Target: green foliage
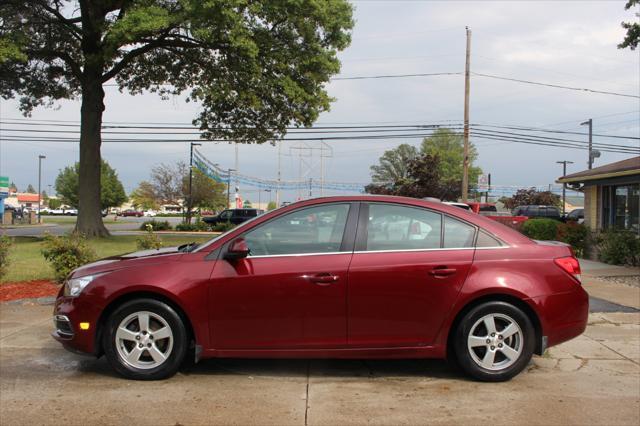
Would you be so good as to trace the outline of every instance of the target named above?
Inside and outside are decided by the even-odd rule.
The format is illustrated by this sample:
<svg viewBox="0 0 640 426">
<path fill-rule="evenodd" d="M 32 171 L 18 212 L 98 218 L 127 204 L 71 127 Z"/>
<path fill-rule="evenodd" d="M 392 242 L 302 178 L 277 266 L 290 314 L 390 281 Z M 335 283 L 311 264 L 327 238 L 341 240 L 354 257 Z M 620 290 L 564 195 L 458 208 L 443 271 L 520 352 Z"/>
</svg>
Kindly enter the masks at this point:
<svg viewBox="0 0 640 426">
<path fill-rule="evenodd" d="M 516 207 L 526 205 L 537 205 L 560 206 L 561 201 L 561 197 L 549 191 L 538 191 L 534 188 L 530 188 L 528 189 L 520 189 L 511 197 L 502 197 L 499 201 L 504 204 L 505 208 L 509 209 L 513 209 Z"/>
<path fill-rule="evenodd" d="M 11 238 L 5 235 L 1 235 L 0 238 L 0 280 L 4 277 L 8 270 L 9 263 L 9 251 L 11 247 L 13 242 Z"/>
<path fill-rule="evenodd" d="M 207 231 L 210 229 L 209 225 L 204 222 L 198 220 L 192 223 L 181 223 L 175 226 L 176 231 L 188 232 L 192 232 Z"/>
<path fill-rule="evenodd" d="M 162 241 L 158 235 L 154 233 L 154 229 L 152 223 L 146 223 L 145 228 L 147 232 L 142 236 L 136 239 L 136 243 L 138 250 L 160 249 L 163 245 Z"/>
<path fill-rule="evenodd" d="M 618 46 L 619 49 L 628 48 L 635 50 L 640 42 L 640 24 L 637 18 L 635 22 L 622 22 L 621 26 L 627 31 L 624 39 Z M 628 0 L 625 6 L 625 10 L 630 10 L 635 6 L 640 4 L 640 0 Z M 639 14 L 636 14 L 636 17 L 640 16 Z"/>
<path fill-rule="evenodd" d="M 559 222 L 553 219 L 539 218 L 531 219 L 524 222 L 522 226 L 522 232 L 531 239 L 538 240 L 556 240 L 558 226 Z"/>
<path fill-rule="evenodd" d="M 102 160 L 101 175 L 101 208 L 117 207 L 127 200 L 123 185 L 118 178 L 116 171 L 104 160 Z M 56 192 L 60 195 L 62 202 L 75 208 L 78 208 L 79 163 L 75 163 L 75 165 L 66 167 L 58 174 L 55 183 Z"/>
<path fill-rule="evenodd" d="M 426 154 L 421 154 L 409 162 L 408 167 L 407 178 L 399 181 L 388 184 L 370 184 L 365 187 L 365 192 L 373 194 L 386 195 L 397 195 L 417 198 L 434 197 L 446 200 L 456 200 L 460 197 L 461 191 L 461 183 L 458 181 L 453 182 L 449 181 L 444 181 L 440 176 L 440 161 L 439 157 Z"/>
<path fill-rule="evenodd" d="M 211 230 L 215 232 L 226 232 L 236 227 L 236 225 L 235 225 L 230 222 L 225 222 L 223 223 L 219 223 L 213 226 L 212 226 Z"/>
<path fill-rule="evenodd" d="M 32 194 L 36 194 L 37 192 L 31 183 L 27 187 L 25 192 L 28 193 Z"/>
<path fill-rule="evenodd" d="M 51 209 L 58 209 L 60 208 L 62 204 L 62 200 L 61 200 L 58 198 L 49 198 L 48 201 L 48 207 Z"/>
<path fill-rule="evenodd" d="M 156 221 L 155 219 L 151 219 L 153 220 L 146 221 L 142 223 L 139 229 L 142 230 L 148 230 L 150 226 L 153 231 L 165 231 L 170 230 L 173 228 L 172 227 L 168 221 Z"/>
<path fill-rule="evenodd" d="M 570 221 L 566 223 L 558 223 L 556 239 L 571 245 L 575 253 L 579 257 L 584 257 L 587 247 L 587 243 L 589 236 L 589 232 L 587 227 L 574 221 Z"/>
<path fill-rule="evenodd" d="M 451 182 L 462 182 L 463 176 L 464 142 L 463 136 L 447 128 L 439 128 L 430 136 L 424 139 L 421 146 L 421 153 L 439 157 L 439 175 L 444 181 Z M 468 174 L 470 186 L 477 184 L 478 178 L 482 171 L 479 167 L 473 166 L 477 159 L 478 155 L 477 151 L 474 145 L 470 142 L 469 147 L 469 170 Z"/>
<path fill-rule="evenodd" d="M 379 160 L 379 164 L 371 166 L 372 183 L 378 185 L 388 185 L 406 181 L 409 177 L 409 165 L 418 155 L 417 149 L 413 146 L 406 144 L 401 144 L 396 148 L 385 151 Z"/>
<path fill-rule="evenodd" d="M 130 200 L 132 204 L 135 208 L 146 210 L 155 210 L 159 208 L 160 204 L 156 194 L 154 190 L 153 184 L 147 181 L 142 181 L 134 191 L 130 195 Z"/>
<path fill-rule="evenodd" d="M 274 201 L 270 201 L 267 206 L 267 210 L 269 211 L 273 210 L 277 208 L 276 202 Z"/>
<path fill-rule="evenodd" d="M 606 263 L 618 265 L 629 265 L 636 266 L 640 265 L 640 239 L 634 232 L 623 230 L 608 230 L 599 234 L 596 238 L 596 242 L 598 249 L 599 259 Z"/>
<path fill-rule="evenodd" d="M 86 238 L 79 234 L 73 233 L 73 234 L 62 236 L 55 236 L 48 234 L 44 237 L 42 253 L 44 257 L 51 265 L 54 271 L 55 280 L 60 283 L 64 281 L 71 271 L 83 265 L 91 262 L 95 260 L 95 253 L 92 248 L 88 245 Z"/>
</svg>

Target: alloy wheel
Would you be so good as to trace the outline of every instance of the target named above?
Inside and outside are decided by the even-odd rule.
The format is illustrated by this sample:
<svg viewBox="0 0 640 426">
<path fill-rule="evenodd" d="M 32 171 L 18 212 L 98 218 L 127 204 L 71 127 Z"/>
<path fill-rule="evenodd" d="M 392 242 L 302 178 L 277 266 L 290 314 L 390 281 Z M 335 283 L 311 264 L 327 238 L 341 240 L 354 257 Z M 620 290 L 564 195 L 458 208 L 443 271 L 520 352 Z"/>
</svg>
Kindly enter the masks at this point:
<svg viewBox="0 0 640 426">
<path fill-rule="evenodd" d="M 470 331 L 467 340 L 467 347 L 473 361 L 479 366 L 485 369 L 495 371 L 507 368 L 515 363 L 519 358 L 523 352 L 524 340 L 523 332 L 517 322 L 507 315 L 498 313 L 492 313 L 484 316 L 475 322 Z"/>
<path fill-rule="evenodd" d="M 162 365 L 169 357 L 173 348 L 174 339 L 172 330 L 167 321 L 161 316 L 155 313 L 147 311 L 141 311 L 130 314 L 121 321 L 115 333 L 115 341 L 117 352 L 123 362 L 137 369 L 151 369 Z"/>
</svg>

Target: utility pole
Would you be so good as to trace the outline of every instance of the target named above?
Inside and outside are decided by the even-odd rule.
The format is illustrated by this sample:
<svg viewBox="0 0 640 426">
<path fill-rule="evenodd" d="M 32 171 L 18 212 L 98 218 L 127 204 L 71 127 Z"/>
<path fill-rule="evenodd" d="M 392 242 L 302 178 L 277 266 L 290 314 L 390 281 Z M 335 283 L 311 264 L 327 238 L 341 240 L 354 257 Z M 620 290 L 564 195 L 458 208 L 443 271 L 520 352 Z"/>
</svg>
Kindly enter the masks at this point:
<svg viewBox="0 0 640 426">
<path fill-rule="evenodd" d="M 229 208 L 231 204 L 230 201 L 230 194 L 231 176 L 231 172 L 234 171 L 235 171 L 235 169 L 229 168 L 227 171 L 228 175 L 227 184 L 228 184 L 227 191 L 227 202 L 228 208 Z"/>
<path fill-rule="evenodd" d="M 46 158 L 47 157 L 43 155 L 39 155 L 38 177 L 38 223 L 41 223 L 41 193 L 42 195 L 41 188 L 41 166 L 42 160 Z"/>
<path fill-rule="evenodd" d="M 565 214 L 566 194 L 566 185 L 567 184 L 563 183 L 562 188 L 562 212 L 563 216 Z M 555 162 L 563 165 L 563 177 L 566 176 L 566 170 L 567 164 L 574 164 L 572 163 L 574 162 L 565 160 L 563 161 L 559 161 Z"/>
<path fill-rule="evenodd" d="M 465 86 L 464 109 L 464 148 L 463 169 L 462 192 L 462 202 L 467 202 L 468 196 L 468 188 L 469 184 L 468 180 L 469 158 L 469 106 L 470 84 L 470 60 L 471 38 L 471 30 L 466 26 L 466 51 L 465 74 Z"/>
<path fill-rule="evenodd" d="M 586 121 L 581 123 L 581 125 L 588 125 L 589 136 L 588 151 L 588 169 L 592 169 L 593 165 L 594 158 L 599 157 L 600 153 L 597 151 L 594 152 L 592 146 L 592 127 L 593 129 L 592 122 L 593 121 L 591 118 Z"/>
<path fill-rule="evenodd" d="M 186 218 L 186 223 L 191 223 L 192 207 L 192 192 L 193 170 L 193 158 L 194 146 L 201 146 L 201 143 L 197 143 L 191 142 L 190 145 L 190 157 L 189 180 L 189 191 L 188 202 L 187 204 L 188 208 Z"/>
</svg>

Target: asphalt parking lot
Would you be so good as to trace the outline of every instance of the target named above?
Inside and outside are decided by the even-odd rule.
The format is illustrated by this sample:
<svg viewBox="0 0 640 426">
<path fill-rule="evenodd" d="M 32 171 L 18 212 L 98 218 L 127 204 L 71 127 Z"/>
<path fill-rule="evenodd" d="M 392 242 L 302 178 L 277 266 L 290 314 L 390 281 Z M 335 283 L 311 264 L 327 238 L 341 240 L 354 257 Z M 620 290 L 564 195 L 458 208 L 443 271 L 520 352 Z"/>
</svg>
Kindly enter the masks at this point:
<svg viewBox="0 0 640 426">
<path fill-rule="evenodd" d="M 470 381 L 442 361 L 420 360 L 409 361 L 269 360 L 207 360 L 186 369 L 173 378 L 162 382 L 139 382 L 124 380 L 114 375 L 104 359 L 97 360 L 68 353 L 49 337 L 51 329 L 51 306 L 2 304 L 0 308 L 0 417 L 2 425 L 33 424 L 135 424 L 141 425 L 234 424 L 314 425 L 319 424 L 540 424 L 570 424 L 637 425 L 640 421 L 640 313 L 593 313 L 584 336 L 552 349 L 543 357 L 535 357 L 528 369 L 508 383 L 489 384 Z"/>
</svg>

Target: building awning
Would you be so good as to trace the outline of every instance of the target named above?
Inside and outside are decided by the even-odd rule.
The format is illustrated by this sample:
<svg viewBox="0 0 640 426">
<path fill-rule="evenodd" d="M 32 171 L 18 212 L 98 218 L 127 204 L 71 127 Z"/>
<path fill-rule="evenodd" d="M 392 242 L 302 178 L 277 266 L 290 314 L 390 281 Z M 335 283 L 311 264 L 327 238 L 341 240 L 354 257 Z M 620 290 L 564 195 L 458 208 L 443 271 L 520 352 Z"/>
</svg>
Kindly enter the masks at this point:
<svg viewBox="0 0 640 426">
<path fill-rule="evenodd" d="M 26 193 L 19 193 L 18 192 L 17 197 L 19 203 L 33 203 L 33 202 L 37 203 L 38 201 L 38 194 Z"/>
<path fill-rule="evenodd" d="M 609 178 L 615 178 L 636 175 L 636 174 L 640 176 L 640 156 L 604 165 L 590 170 L 586 170 L 561 177 L 557 179 L 556 183 L 579 183 Z"/>
</svg>

